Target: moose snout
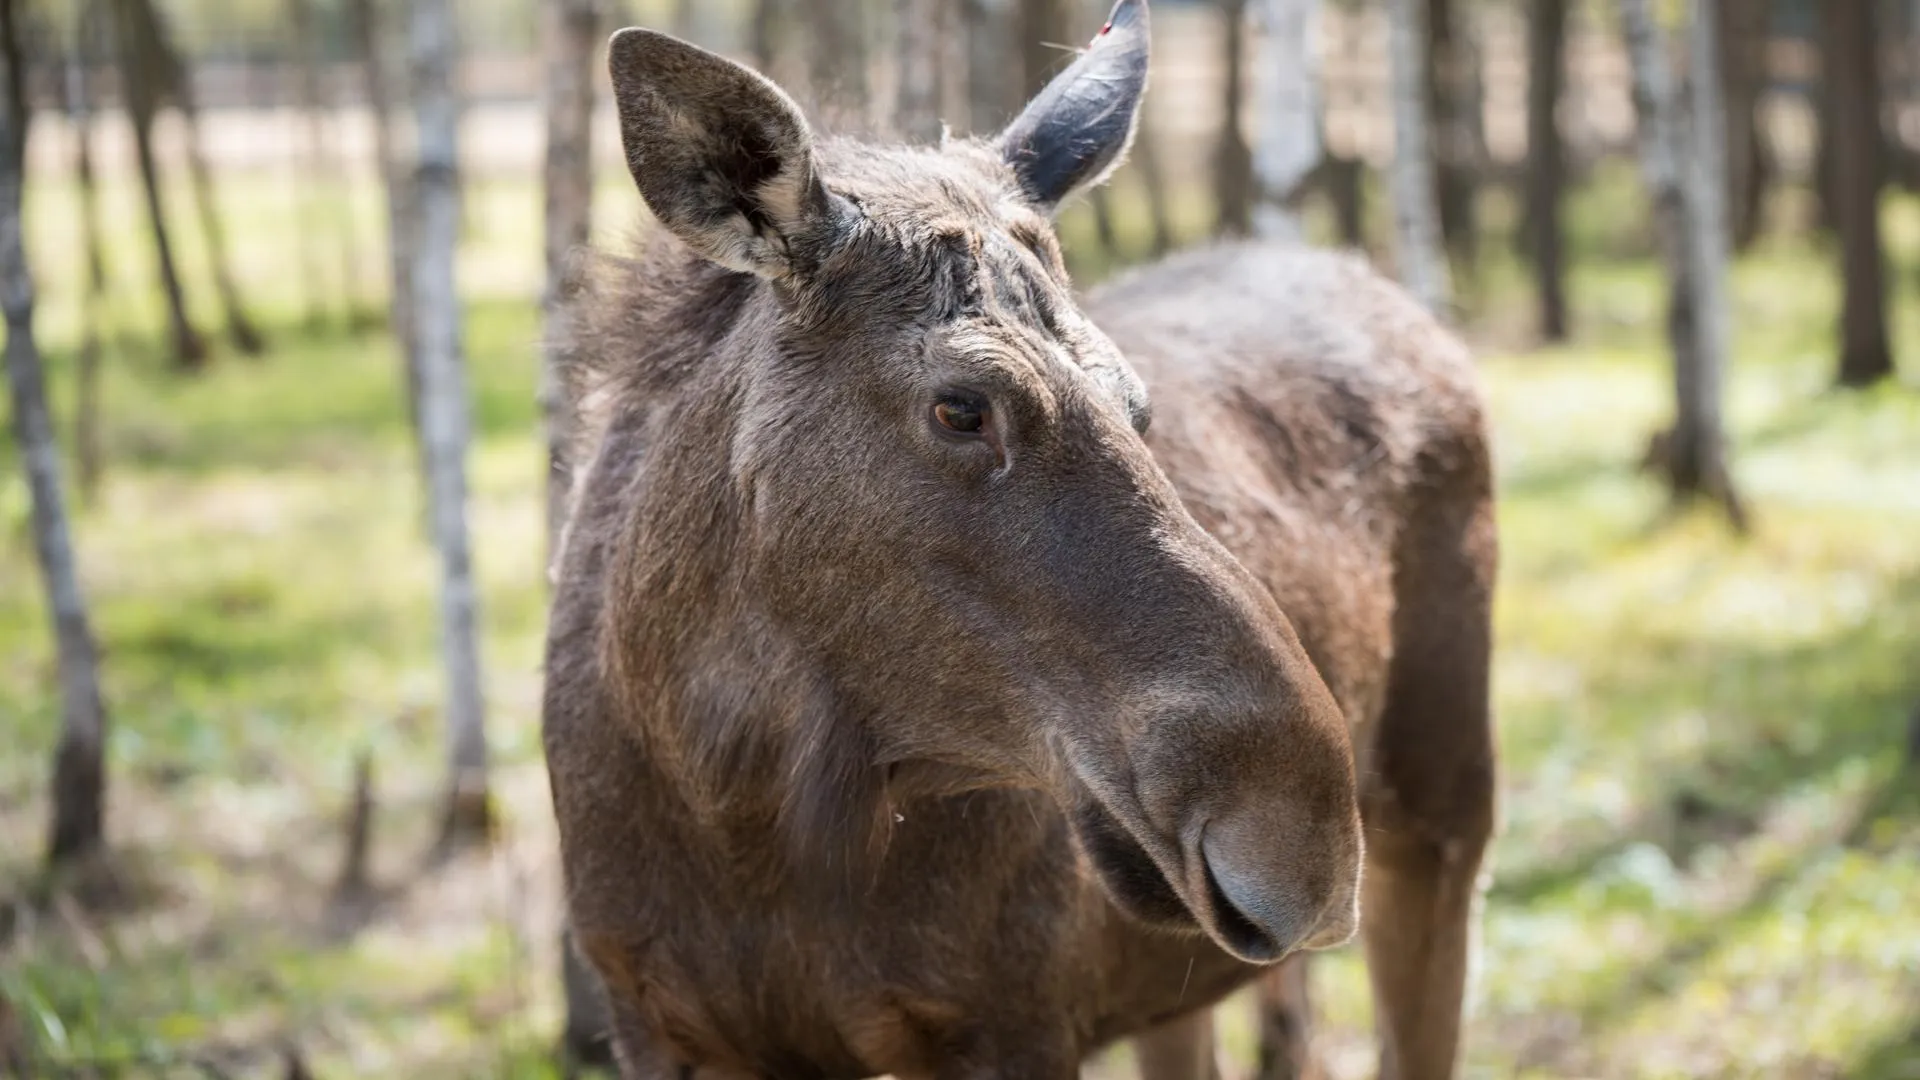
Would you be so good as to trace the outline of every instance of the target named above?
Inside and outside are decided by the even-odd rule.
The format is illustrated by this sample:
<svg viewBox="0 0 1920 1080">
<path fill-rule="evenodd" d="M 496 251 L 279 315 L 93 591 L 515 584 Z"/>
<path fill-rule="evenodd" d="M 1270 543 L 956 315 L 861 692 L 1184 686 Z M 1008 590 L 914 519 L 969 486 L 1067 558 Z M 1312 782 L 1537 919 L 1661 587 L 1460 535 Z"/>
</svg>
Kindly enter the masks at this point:
<svg viewBox="0 0 1920 1080">
<path fill-rule="evenodd" d="M 1274 814 L 1241 813 L 1205 822 L 1189 859 L 1198 881 L 1192 890 L 1205 907 L 1199 914 L 1219 943 L 1240 958 L 1257 964 L 1277 961 L 1296 950 L 1334 947 L 1350 939 L 1357 924 L 1360 845 L 1357 827 L 1344 822 L 1277 821 Z"/>
</svg>

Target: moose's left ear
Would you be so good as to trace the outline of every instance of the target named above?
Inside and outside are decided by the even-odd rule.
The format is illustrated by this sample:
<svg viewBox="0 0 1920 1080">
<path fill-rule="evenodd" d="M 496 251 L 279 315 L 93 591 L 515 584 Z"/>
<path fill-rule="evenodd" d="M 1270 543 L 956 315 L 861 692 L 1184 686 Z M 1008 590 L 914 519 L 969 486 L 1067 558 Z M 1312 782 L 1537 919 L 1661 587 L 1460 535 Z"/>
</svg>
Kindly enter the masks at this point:
<svg viewBox="0 0 1920 1080">
<path fill-rule="evenodd" d="M 1149 56 L 1149 26 L 1146 0 L 1118 0 L 1107 22 L 1090 45 L 1067 69 L 1053 79 L 1000 135 L 996 143 L 1029 198 L 1050 213 L 1070 195 L 1100 182 L 1120 163 L 1132 139 L 1147 80 Z"/>
</svg>

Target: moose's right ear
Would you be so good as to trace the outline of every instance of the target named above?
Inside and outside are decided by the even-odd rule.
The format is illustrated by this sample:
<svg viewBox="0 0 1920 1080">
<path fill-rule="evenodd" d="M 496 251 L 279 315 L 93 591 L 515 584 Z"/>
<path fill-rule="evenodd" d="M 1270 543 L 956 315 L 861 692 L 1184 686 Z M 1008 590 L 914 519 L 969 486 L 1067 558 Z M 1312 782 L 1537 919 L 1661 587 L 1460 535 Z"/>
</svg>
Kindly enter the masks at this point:
<svg viewBox="0 0 1920 1080">
<path fill-rule="evenodd" d="M 773 279 L 786 278 L 839 232 L 845 211 L 818 177 L 809 127 L 796 104 L 771 81 L 737 63 L 666 34 L 629 27 L 611 36 L 609 67 L 626 159 L 642 197 L 662 224 L 699 253 L 723 266 Z"/>
</svg>

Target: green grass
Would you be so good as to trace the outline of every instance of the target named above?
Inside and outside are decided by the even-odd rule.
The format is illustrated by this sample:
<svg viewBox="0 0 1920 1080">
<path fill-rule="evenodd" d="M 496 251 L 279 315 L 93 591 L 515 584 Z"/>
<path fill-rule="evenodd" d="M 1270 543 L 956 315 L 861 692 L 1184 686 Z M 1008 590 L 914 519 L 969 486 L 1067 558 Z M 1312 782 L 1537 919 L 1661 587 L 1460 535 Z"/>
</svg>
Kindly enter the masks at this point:
<svg viewBox="0 0 1920 1080">
<path fill-rule="evenodd" d="M 1829 391 L 1835 287 L 1825 255 L 1802 240 L 1773 240 L 1742 262 L 1735 283 L 1737 345 L 1730 400 L 1735 468 L 1757 526 L 1740 540 L 1704 511 L 1675 515 L 1635 460 L 1668 411 L 1659 275 L 1624 222 L 1641 220 L 1629 178 L 1606 175 L 1574 205 L 1576 343 L 1524 351 L 1525 273 L 1495 241 L 1469 308 L 1497 427 L 1503 545 L 1497 678 L 1505 827 L 1494 853 L 1468 1050 L 1469 1076 L 1920 1077 L 1920 783 L 1900 771 L 1905 718 L 1920 698 L 1920 205 L 1890 206 L 1904 382 L 1857 395 Z M 534 190 L 521 182 L 477 183 L 463 264 L 477 429 L 472 517 L 483 600 L 491 732 L 506 833 L 497 853 L 423 872 L 440 790 L 434 559 L 424 543 L 396 360 L 385 338 L 303 327 L 284 183 L 245 175 L 226 184 L 239 260 L 275 346 L 259 363 L 220 353 L 204 375 L 183 379 L 151 348 L 157 321 L 130 191 L 109 191 L 121 301 L 115 312 L 142 348 L 114 355 L 107 381 L 109 477 L 76 523 L 113 714 L 111 834 L 132 901 L 105 912 L 20 904 L 0 959 L 0 989 L 54 1059 L 144 1059 L 146 1074 L 196 1075 L 184 1057 L 227 1055 L 234 1075 L 269 1074 L 277 1038 L 296 1039 L 322 1076 L 544 1076 L 559 1009 L 553 975 L 558 883 L 535 717 L 542 613 L 541 462 L 535 439 Z M 0 483 L 0 894 L 35 895 L 46 765 L 58 718 L 53 667 L 19 483 Z M 357 934 L 341 933 L 326 911 L 353 755 L 365 746 L 376 763 L 375 875 L 390 895 Z M 29 220 L 45 298 L 41 327 L 64 417 L 78 326 L 69 190 L 36 191 Z M 1365 975 L 1351 949 L 1317 963 L 1324 1049 L 1338 1076 L 1368 1069 Z M 365 303 L 380 279 L 375 202 L 353 200 Z M 632 190 L 609 177 L 601 225 L 632 216 Z M 1123 236 L 1143 245 L 1134 197 L 1121 190 Z M 1205 211 L 1187 202 L 1178 217 L 1187 236 L 1205 228 Z M 1077 210 L 1066 231 L 1084 257 L 1088 222 Z M 1228 1043 L 1245 1055 L 1248 1025 L 1236 1014 Z M 1489 221 L 1510 223 L 1511 207 L 1490 197 Z"/>
</svg>

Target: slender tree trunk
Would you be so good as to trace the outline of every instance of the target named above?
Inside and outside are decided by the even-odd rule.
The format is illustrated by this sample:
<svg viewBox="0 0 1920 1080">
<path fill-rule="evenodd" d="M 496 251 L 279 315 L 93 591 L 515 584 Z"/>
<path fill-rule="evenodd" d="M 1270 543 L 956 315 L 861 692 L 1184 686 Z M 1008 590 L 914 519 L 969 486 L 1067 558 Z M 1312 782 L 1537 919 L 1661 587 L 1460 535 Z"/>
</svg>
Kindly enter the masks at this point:
<svg viewBox="0 0 1920 1080">
<path fill-rule="evenodd" d="M 1222 27 L 1221 50 L 1221 117 L 1215 145 L 1214 174 L 1216 209 L 1216 232 L 1230 236 L 1246 236 L 1252 233 L 1253 186 L 1252 153 L 1243 131 L 1243 100 L 1245 44 L 1248 0 L 1219 0 Z"/>
<path fill-rule="evenodd" d="M 381 44 L 386 38 L 376 0 L 349 0 L 349 10 L 373 121 L 374 147 L 385 196 L 389 284 L 389 322 L 401 356 L 406 408 L 414 440 L 418 470 L 423 479 L 430 475 L 423 432 L 420 363 L 414 325 L 412 270 L 415 247 L 411 184 L 401 161 L 394 130 L 397 103 L 404 81 L 385 55 Z"/>
<path fill-rule="evenodd" d="M 1725 157 L 1734 249 L 1745 250 L 1758 236 L 1762 225 L 1765 152 L 1759 109 L 1767 78 L 1767 44 L 1770 27 L 1770 5 L 1746 0 L 1718 0 L 1717 15 L 1722 39 L 1721 80 L 1727 116 Z"/>
<path fill-rule="evenodd" d="M 1025 89 L 1025 55 L 1008 4 L 1013 0 L 959 0 L 967 54 L 966 75 L 970 130 L 982 134 L 995 132 L 1011 119 L 1017 106 L 1016 95 Z M 1015 86 L 1008 76 L 1009 54 L 1021 57 L 1021 83 Z"/>
<path fill-rule="evenodd" d="M 1151 108 L 1143 108 L 1137 124 L 1131 155 L 1132 167 L 1137 170 L 1146 198 L 1151 231 L 1152 254 L 1158 258 L 1173 249 L 1174 239 L 1165 174 L 1160 155 L 1157 127 L 1151 120 Z"/>
<path fill-rule="evenodd" d="M 288 28 L 296 58 L 300 105 L 304 117 L 305 147 L 297 156 L 296 190 L 300 193 L 301 220 L 294 225 L 299 234 L 309 328 L 316 328 L 326 323 L 329 300 L 319 239 L 323 233 L 332 232 L 338 223 L 328 221 L 317 185 L 322 178 L 335 179 L 327 144 L 318 53 L 319 43 L 313 0 L 285 0 Z M 353 286 L 352 268 L 349 262 L 339 282 L 343 292 Z"/>
<path fill-rule="evenodd" d="M 30 494 L 31 525 L 56 643 L 62 699 L 62 728 L 54 762 L 48 859 L 56 864 L 91 854 L 104 845 L 105 733 L 107 720 L 99 685 L 97 653 L 79 583 L 61 488 L 59 457 L 49 412 L 42 365 L 33 334 L 34 293 L 23 244 L 22 195 L 28 107 L 25 97 L 21 0 L 0 0 L 0 126 L 0 282 L 0 303 L 7 329 L 5 354 L 15 435 Z"/>
<path fill-rule="evenodd" d="M 453 0 L 412 0 L 410 26 L 412 88 L 418 153 L 413 187 L 416 243 L 412 264 L 413 321 L 421 376 L 421 420 L 429 472 L 429 494 L 434 536 L 443 564 L 441 613 L 443 658 L 448 678 L 446 712 L 449 765 L 449 800 L 444 839 L 451 844 L 487 837 L 491 822 L 479 641 L 478 599 L 469 546 L 465 465 L 469 426 L 461 332 L 461 310 L 455 282 L 455 257 L 459 232 L 458 141 L 459 104 L 454 83 L 456 60 Z"/>
<path fill-rule="evenodd" d="M 1469 114 L 1474 99 L 1469 58 L 1473 50 L 1467 42 L 1467 10 L 1456 6 L 1456 0 L 1427 0 L 1425 44 L 1426 107 L 1433 155 L 1440 226 L 1445 246 L 1460 268 L 1472 267 L 1477 253 L 1475 124 Z"/>
<path fill-rule="evenodd" d="M 591 121 L 594 105 L 593 70 L 601 32 L 601 0 L 552 0 L 543 10 L 546 64 L 546 147 L 544 169 L 544 209 L 546 280 L 542 303 L 549 341 L 560 339 L 570 253 L 588 242 L 592 191 Z M 562 525 L 570 483 L 565 454 L 567 431 L 553 355 L 543 365 L 539 394 L 545 421 L 548 456 L 547 517 L 550 558 Z"/>
<path fill-rule="evenodd" d="M 1260 128 L 1252 162 L 1258 203 L 1253 216 L 1254 231 L 1263 236 L 1302 237 L 1301 207 L 1310 182 L 1322 168 L 1319 42 L 1320 0 L 1262 0 L 1264 33 L 1254 80 L 1259 102 Z"/>
<path fill-rule="evenodd" d="M 547 159 L 545 163 L 545 226 L 547 230 L 547 285 L 540 299 L 549 342 L 540 371 L 540 404 L 547 445 L 547 564 L 558 565 L 572 475 L 566 459 L 566 408 L 561 397 L 561 376 L 554 366 L 564 360 L 553 352 L 563 338 L 568 269 L 572 253 L 586 244 L 593 211 L 593 63 L 601 35 L 600 0 L 566 0 L 547 4 L 540 16 L 547 70 Z M 611 1063 L 607 1006 L 591 973 L 572 948 L 572 935 L 561 929 L 561 988 L 566 996 L 566 1027 L 561 1035 L 568 1058 L 595 1066 Z M 681 4 L 676 21 L 692 21 L 687 4 Z"/>
<path fill-rule="evenodd" d="M 1689 116 L 1685 116 L 1668 64 L 1666 49 L 1649 0 L 1617 0 L 1632 69 L 1643 167 L 1673 284 L 1670 326 L 1675 356 L 1676 419 L 1673 428 L 1653 440 L 1677 501 L 1703 495 L 1720 501 L 1736 528 L 1745 529 L 1747 519 L 1727 465 L 1721 404 L 1728 335 L 1726 296 L 1726 189 L 1718 162 L 1724 146 L 1716 69 L 1713 0 L 1691 0 Z"/>
<path fill-rule="evenodd" d="M 151 29 L 149 47 L 157 52 L 157 68 L 168 73 L 171 93 L 183 119 L 189 179 L 216 292 L 225 316 L 228 338 L 243 355 L 256 356 L 264 349 L 263 339 L 247 314 L 232 272 L 221 208 L 215 194 L 212 171 L 206 159 L 191 79 L 180 60 L 164 24 L 146 0 L 139 1 L 148 8 Z"/>
<path fill-rule="evenodd" d="M 895 125 L 901 137 L 916 143 L 932 143 L 940 137 L 942 98 L 945 81 L 946 41 L 952 33 L 949 0 L 902 0 L 896 24 L 899 65 Z"/>
<path fill-rule="evenodd" d="M 812 93 L 826 127 L 862 126 L 867 113 L 869 61 L 864 23 L 860 5 L 843 0 L 804 0 L 807 23 L 811 31 L 810 78 Z"/>
<path fill-rule="evenodd" d="M 588 242 L 591 214 L 592 179 L 591 122 L 594 105 L 593 70 L 601 34 L 602 14 L 600 0 L 552 0 L 543 9 L 543 50 L 546 62 L 545 244 L 546 272 L 543 307 L 548 342 L 539 389 L 547 448 L 547 555 L 550 567 L 557 564 L 571 482 L 566 453 L 568 443 L 567 418 L 554 349 L 563 336 L 571 254 Z M 568 1055 L 579 1061 L 600 1064 L 610 1060 L 607 1034 L 611 1022 L 599 987 L 573 950 L 567 928 L 561 929 L 562 984 L 567 1012 L 563 1040 Z M 679 13 L 690 23 L 689 5 L 682 4 Z"/>
<path fill-rule="evenodd" d="M 772 73 L 780 37 L 784 30 L 781 0 L 755 0 L 749 28 L 750 46 L 755 65 L 762 73 Z"/>
<path fill-rule="evenodd" d="M 1365 164 L 1361 158 L 1330 154 L 1322 164 L 1322 174 L 1328 197 L 1332 203 L 1335 215 L 1337 232 L 1343 245 L 1362 250 L 1366 245 L 1364 193 Z"/>
<path fill-rule="evenodd" d="M 1070 26 L 1071 16 L 1067 0 L 1012 0 L 1022 65 L 1024 97 L 1032 98 L 1073 58 L 1069 45 L 1078 43 Z M 1004 73 L 1006 56 L 1002 52 L 999 56 L 1000 71 Z"/>
<path fill-rule="evenodd" d="M 1879 208 L 1883 177 L 1878 46 L 1873 0 L 1822 0 L 1821 11 L 1831 134 L 1833 211 L 1840 241 L 1843 290 L 1838 381 L 1845 386 L 1865 386 L 1894 373 L 1888 330 L 1884 257 L 1880 233 Z"/>
<path fill-rule="evenodd" d="M 116 323 L 108 296 L 108 285 L 99 218 L 96 174 L 92 151 L 92 65 L 97 55 L 93 47 L 98 29 L 98 4 L 89 1 L 81 12 L 67 74 L 68 107 L 75 147 L 74 170 L 79 197 L 81 246 L 86 278 L 82 309 L 82 338 L 76 365 L 77 378 L 74 432 L 78 470 L 77 484 L 82 504 L 93 503 L 104 464 L 101 444 L 99 375 L 105 340 Z"/>
<path fill-rule="evenodd" d="M 152 142 L 153 126 L 159 107 L 159 85 L 138 9 L 141 0 L 111 0 L 114 14 L 113 26 L 124 98 L 129 115 L 155 253 L 158 274 L 165 299 L 176 365 L 183 370 L 198 370 L 206 361 L 205 343 L 191 321 L 177 264 L 162 194 L 158 163 Z"/>
<path fill-rule="evenodd" d="M 1424 0 L 1386 0 L 1395 137 L 1391 185 L 1394 199 L 1400 276 L 1404 285 L 1433 312 L 1445 315 L 1451 304 L 1447 265 L 1443 253 L 1424 94 L 1426 85 L 1423 16 Z"/>
<path fill-rule="evenodd" d="M 1566 0 L 1533 0 L 1529 31 L 1527 210 L 1530 251 L 1538 290 L 1540 333 L 1545 340 L 1559 342 L 1568 338 L 1563 225 L 1561 215 L 1565 183 L 1564 145 L 1557 116 L 1564 78 L 1567 7 Z"/>
</svg>

